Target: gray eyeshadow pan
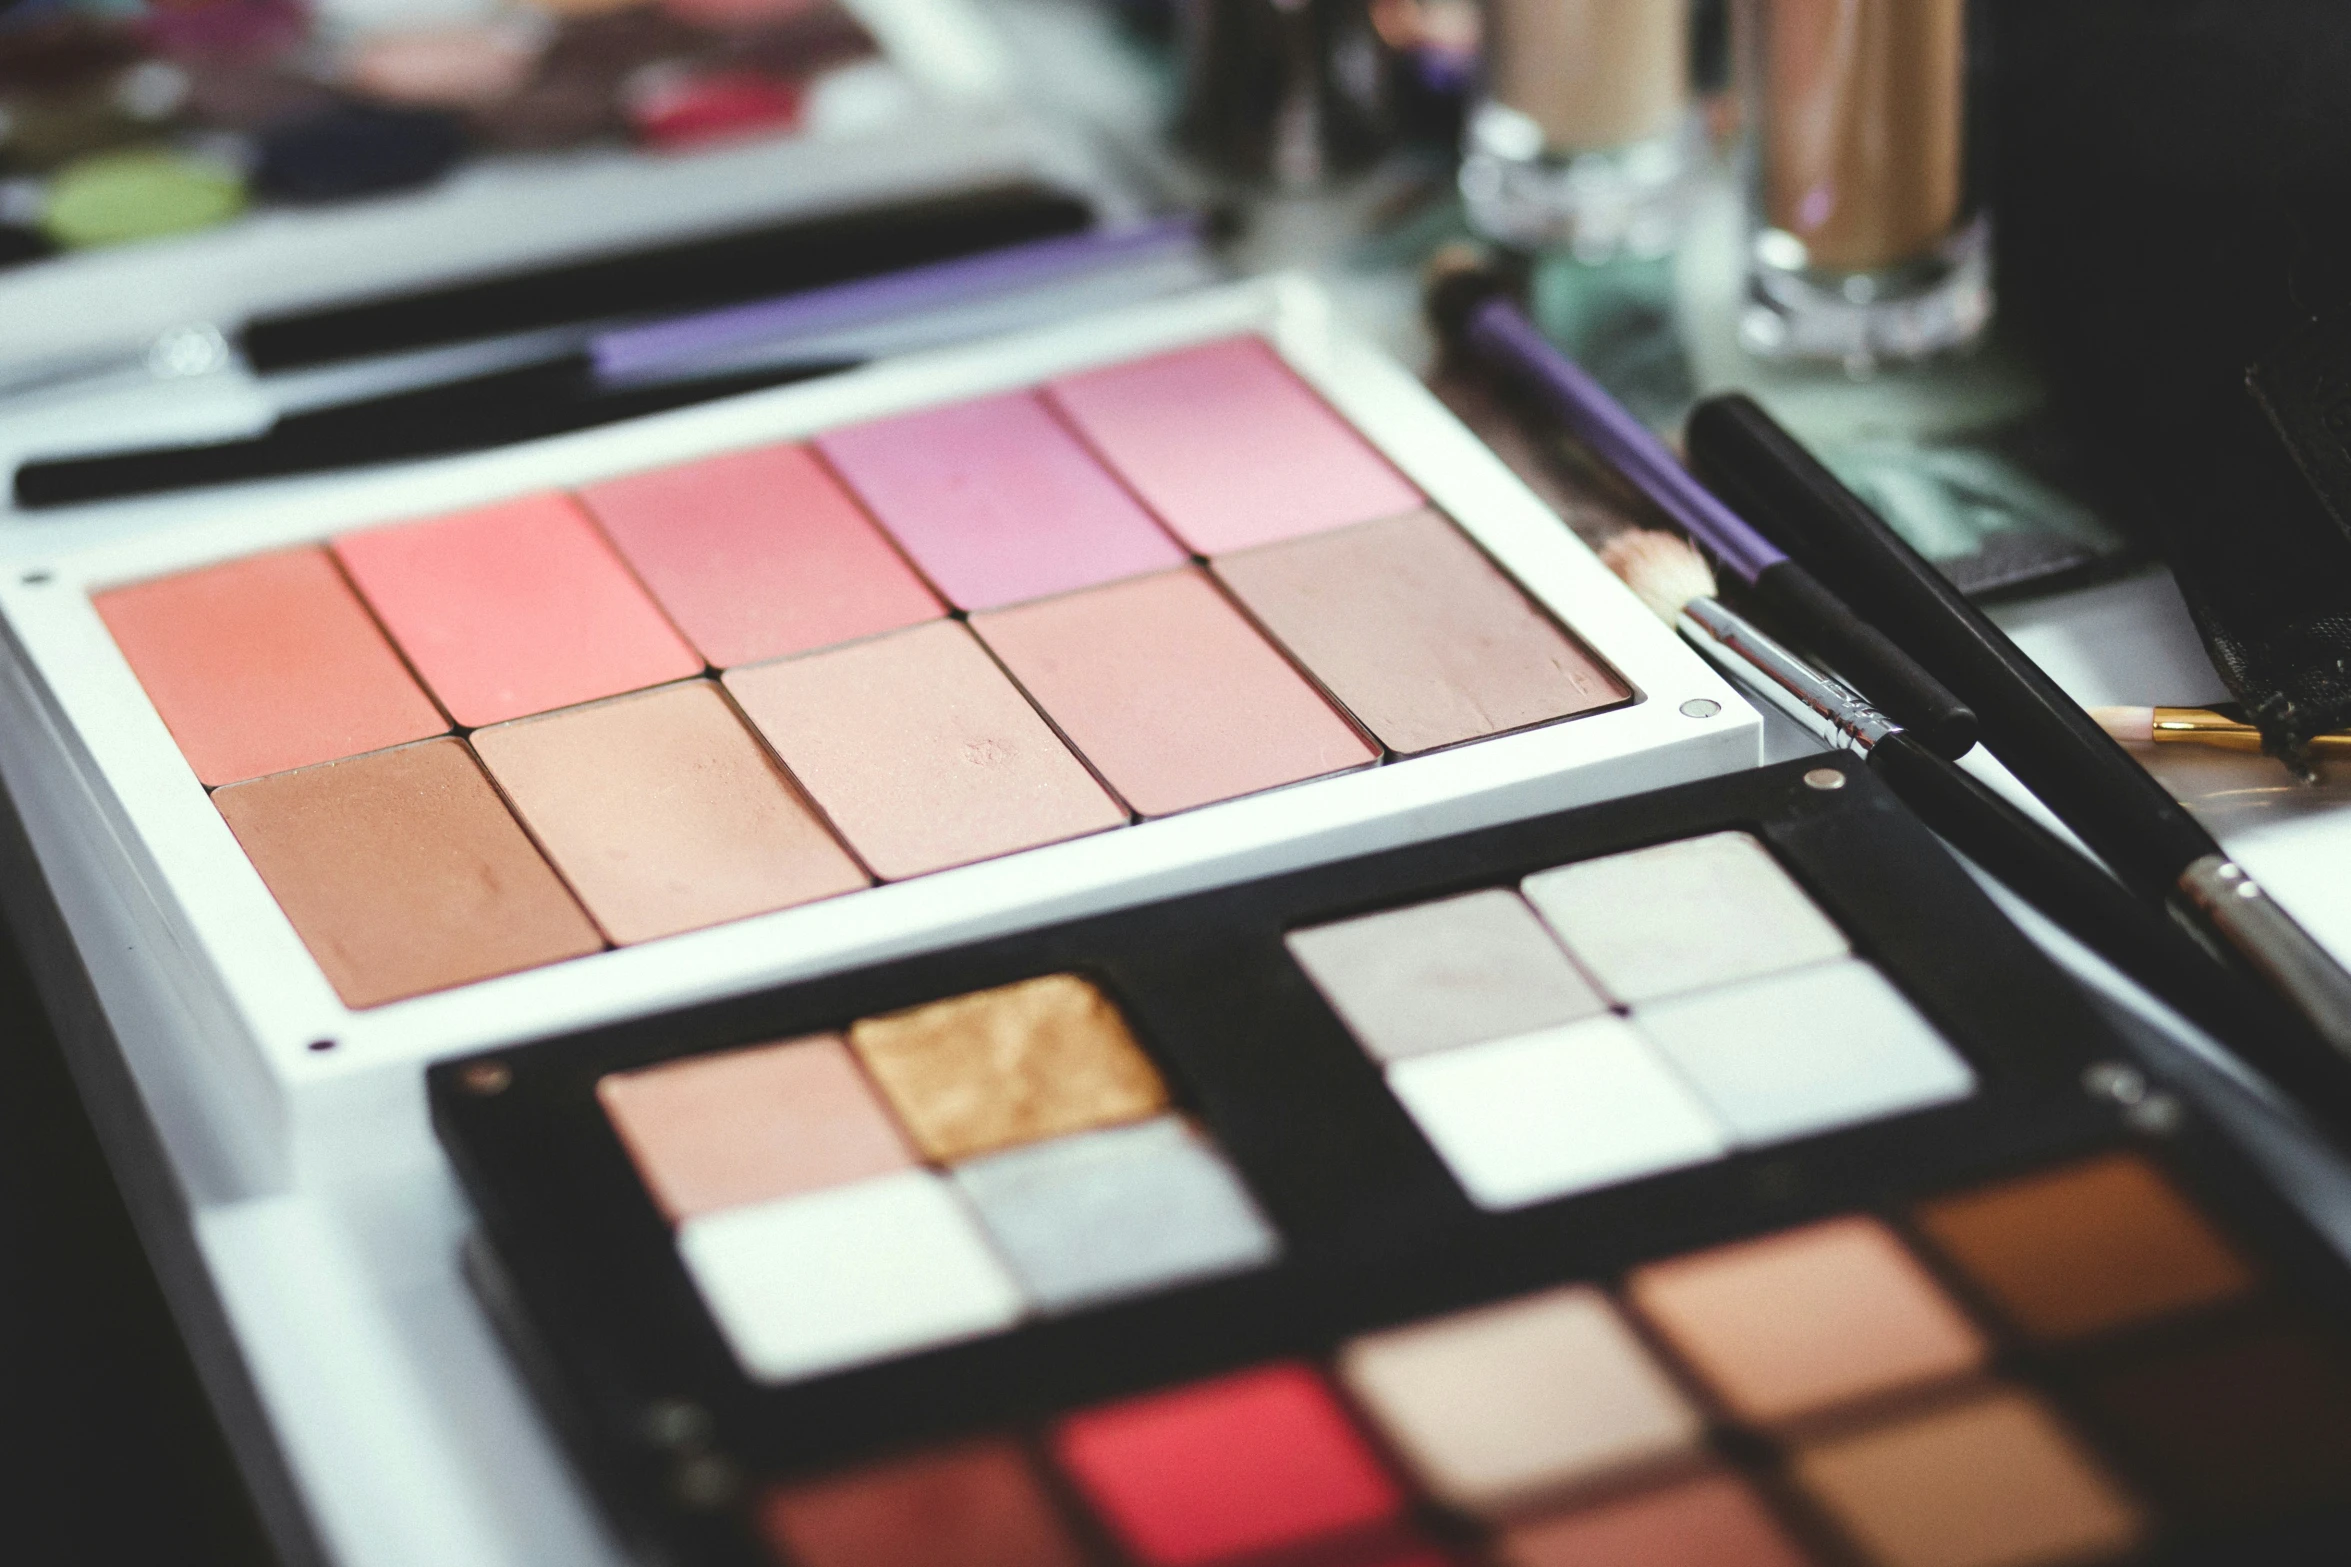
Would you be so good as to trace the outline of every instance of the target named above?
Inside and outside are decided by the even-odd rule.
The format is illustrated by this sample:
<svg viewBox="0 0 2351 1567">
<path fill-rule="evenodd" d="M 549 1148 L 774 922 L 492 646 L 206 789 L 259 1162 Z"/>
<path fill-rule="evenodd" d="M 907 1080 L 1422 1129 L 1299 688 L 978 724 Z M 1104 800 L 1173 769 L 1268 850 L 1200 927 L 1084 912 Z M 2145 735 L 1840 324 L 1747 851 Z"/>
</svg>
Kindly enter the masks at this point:
<svg viewBox="0 0 2351 1567">
<path fill-rule="evenodd" d="M 1294 932 L 1287 939 L 1288 949 L 1375 1059 L 1390 1062 L 1443 1049 L 1525 1034 L 1596 1016 L 1607 1009 L 1603 1000 L 1520 897 L 1498 888 Z"/>
<path fill-rule="evenodd" d="M 1166 1116 L 1129 1126 L 1063 1137 L 958 1165 L 952 1177 L 1035 1306 L 1049 1313 L 1271 1262 L 1279 1241 L 1223 1158 L 1180 1117 Z"/>
<path fill-rule="evenodd" d="M 1850 950 L 1844 936 L 1758 840 L 1745 832 L 1725 831 L 1599 858 L 1536 873 L 1521 883 L 1524 894 L 1611 998 L 1631 1005 L 1845 956 Z"/>
<path fill-rule="evenodd" d="M 1848 958 L 1635 1009 L 1633 1024 L 1697 1090 L 1742 1144 L 1757 1147 L 1964 1097 L 1973 1090 L 1973 1073 L 1885 976 L 1863 961 Z"/>
</svg>

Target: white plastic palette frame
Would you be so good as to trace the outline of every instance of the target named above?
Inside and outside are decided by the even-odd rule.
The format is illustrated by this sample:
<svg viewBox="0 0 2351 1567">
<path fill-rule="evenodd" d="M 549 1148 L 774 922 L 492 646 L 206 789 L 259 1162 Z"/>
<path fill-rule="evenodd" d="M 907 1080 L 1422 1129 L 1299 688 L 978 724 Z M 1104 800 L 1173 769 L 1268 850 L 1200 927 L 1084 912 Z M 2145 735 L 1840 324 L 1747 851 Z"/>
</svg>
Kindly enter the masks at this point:
<svg viewBox="0 0 2351 1567">
<path fill-rule="evenodd" d="M 75 523 L 75 547 L 33 554 L 19 535 L 0 589 L 0 616 L 93 814 L 76 835 L 81 855 L 157 918 L 149 964 L 170 970 L 202 1112 L 253 1190 L 282 1189 L 370 1158 L 366 1128 L 395 1115 L 422 1137 L 420 1069 L 431 1060 L 795 980 L 819 973 L 1757 764 L 1763 731 L 1754 711 L 1643 607 L 1516 477 L 1399 365 L 1337 328 L 1313 285 L 1285 277 L 1218 288 L 981 344 L 913 355 L 819 381 L 501 451 L 364 474 L 193 495 L 95 513 Z M 1616 709 L 743 920 L 357 1011 L 344 1007 L 201 787 L 90 602 L 92 592 L 363 528 L 784 440 L 896 412 L 1037 384 L 1056 375 L 1241 333 L 1263 333 L 1285 360 L 1636 690 L 1636 700 Z"/>
</svg>

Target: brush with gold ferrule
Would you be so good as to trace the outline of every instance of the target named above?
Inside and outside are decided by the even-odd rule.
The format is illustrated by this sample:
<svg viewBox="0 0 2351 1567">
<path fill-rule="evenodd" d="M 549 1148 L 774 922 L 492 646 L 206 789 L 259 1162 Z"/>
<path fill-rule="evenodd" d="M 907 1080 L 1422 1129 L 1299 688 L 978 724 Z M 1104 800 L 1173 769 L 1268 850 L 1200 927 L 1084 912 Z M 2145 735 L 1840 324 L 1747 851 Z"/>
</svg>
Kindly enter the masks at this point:
<svg viewBox="0 0 2351 1567">
<path fill-rule="evenodd" d="M 2265 750 L 2260 730 L 2229 713 L 2207 708 L 2148 706 L 2108 706 L 2090 709 L 2090 715 L 2106 733 L 2121 743 L 2138 746 L 2183 744 L 2236 752 L 2259 753 Z M 2308 754 L 2318 758 L 2351 757 L 2351 734 L 2316 735 L 2308 744 Z"/>
</svg>

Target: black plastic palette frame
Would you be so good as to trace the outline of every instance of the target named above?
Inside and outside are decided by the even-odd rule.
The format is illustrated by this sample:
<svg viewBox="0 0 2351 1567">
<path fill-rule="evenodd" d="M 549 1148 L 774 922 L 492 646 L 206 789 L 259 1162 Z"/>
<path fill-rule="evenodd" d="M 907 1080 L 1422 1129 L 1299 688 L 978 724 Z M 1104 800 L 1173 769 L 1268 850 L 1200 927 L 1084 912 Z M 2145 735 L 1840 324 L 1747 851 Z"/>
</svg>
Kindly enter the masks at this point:
<svg viewBox="0 0 2351 1567">
<path fill-rule="evenodd" d="M 482 1219 L 467 1271 L 623 1531 L 655 1561 L 767 1562 L 744 1521 L 743 1480 L 807 1472 L 954 1434 L 1033 1422 L 1069 1409 L 1286 1355 L 1315 1355 L 1356 1334 L 1851 1210 L 1897 1212 L 1923 1196 L 2124 1143 L 2145 1148 L 2274 1273 L 2351 1321 L 2351 1279 L 2333 1254 L 2212 1130 L 2191 1114 L 2157 1132 L 2138 1131 L 2089 1068 L 2130 1057 L 2110 1026 L 1864 767 L 1842 756 L 1764 768 L 1056 925 L 435 1066 L 427 1073 L 434 1125 Z M 1284 1237 L 1273 1265 L 793 1384 L 765 1387 L 740 1372 L 594 1093 L 604 1074 L 713 1050 L 845 1028 L 852 1019 L 1065 970 L 1089 976 L 1116 1000 L 1187 1110 L 1202 1121 Z M 1475 1208 L 1281 942 L 1290 929 L 1498 885 L 1552 866 L 1727 829 L 1751 831 L 1977 1071 L 1972 1097 L 1502 1214 Z"/>
</svg>

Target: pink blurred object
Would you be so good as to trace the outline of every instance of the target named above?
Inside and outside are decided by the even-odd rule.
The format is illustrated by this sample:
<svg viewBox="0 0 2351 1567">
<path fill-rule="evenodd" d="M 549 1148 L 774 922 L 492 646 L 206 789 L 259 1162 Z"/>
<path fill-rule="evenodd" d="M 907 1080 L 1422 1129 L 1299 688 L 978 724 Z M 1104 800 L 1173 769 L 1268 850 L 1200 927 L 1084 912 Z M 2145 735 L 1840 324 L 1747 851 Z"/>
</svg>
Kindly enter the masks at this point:
<svg viewBox="0 0 2351 1567">
<path fill-rule="evenodd" d="M 660 65 L 641 72 L 628 84 L 625 96 L 628 121 L 639 139 L 657 148 L 675 149 L 785 132 L 797 127 L 804 96 L 801 84 L 750 71 L 725 69 L 702 71 L 686 66 Z"/>
</svg>

